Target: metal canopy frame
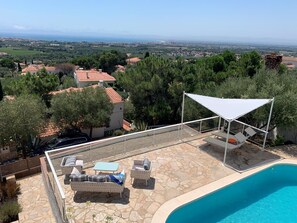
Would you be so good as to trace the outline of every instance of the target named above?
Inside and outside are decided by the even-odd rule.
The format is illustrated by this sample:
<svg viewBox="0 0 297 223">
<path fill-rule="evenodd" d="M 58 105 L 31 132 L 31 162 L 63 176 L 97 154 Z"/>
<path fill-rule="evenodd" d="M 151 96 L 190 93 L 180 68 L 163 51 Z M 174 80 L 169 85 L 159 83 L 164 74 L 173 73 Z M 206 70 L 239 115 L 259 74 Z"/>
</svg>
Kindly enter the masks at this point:
<svg viewBox="0 0 297 223">
<path fill-rule="evenodd" d="M 262 146 L 262 150 L 264 150 L 267 138 L 269 127 L 271 119 L 274 102 L 274 97 L 266 104 L 271 103 L 271 105 L 268 119 L 267 123 L 266 130 L 263 130 L 247 124 L 245 125 L 251 126 L 251 127 L 260 131 L 264 133 L 265 134 L 264 139 L 263 145 Z M 244 124 L 246 123 L 244 123 L 237 120 L 231 120 L 231 121 L 223 119 L 228 122 L 227 135 L 225 144 L 225 148 L 224 155 L 223 163 L 225 166 L 226 156 L 227 156 L 228 140 L 230 132 L 230 128 L 231 122 L 234 121 Z M 184 104 L 186 93 L 187 92 L 183 91 L 182 109 L 181 120 L 181 128 L 183 128 L 184 116 Z M 218 129 L 219 129 L 222 117 L 219 115 L 220 116 Z"/>
</svg>

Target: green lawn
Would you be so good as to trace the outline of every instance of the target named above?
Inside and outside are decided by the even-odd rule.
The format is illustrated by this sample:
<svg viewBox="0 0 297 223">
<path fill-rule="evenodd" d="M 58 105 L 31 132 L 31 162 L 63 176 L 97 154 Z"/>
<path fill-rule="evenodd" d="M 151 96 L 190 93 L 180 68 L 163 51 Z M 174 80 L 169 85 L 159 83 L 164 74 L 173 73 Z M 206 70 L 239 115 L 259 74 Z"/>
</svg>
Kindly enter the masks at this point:
<svg viewBox="0 0 297 223">
<path fill-rule="evenodd" d="M 18 48 L 8 47 L 4 48 L 0 47 L 0 52 L 5 52 L 11 55 L 17 56 L 34 55 L 42 52 L 39 51 L 31 50 L 22 49 Z"/>
</svg>

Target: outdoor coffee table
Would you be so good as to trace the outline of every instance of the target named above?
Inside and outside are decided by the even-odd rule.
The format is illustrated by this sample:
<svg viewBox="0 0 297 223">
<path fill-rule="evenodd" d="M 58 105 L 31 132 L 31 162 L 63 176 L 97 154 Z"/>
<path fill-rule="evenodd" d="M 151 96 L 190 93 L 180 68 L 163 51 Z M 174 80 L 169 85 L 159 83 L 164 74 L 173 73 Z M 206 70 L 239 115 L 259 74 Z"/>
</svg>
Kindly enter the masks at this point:
<svg viewBox="0 0 297 223">
<path fill-rule="evenodd" d="M 94 165 L 93 169 L 95 172 L 96 175 L 97 173 L 97 171 L 102 172 L 111 172 L 113 173 L 118 170 L 119 164 L 120 163 L 112 162 L 96 162 L 95 167 Z"/>
</svg>

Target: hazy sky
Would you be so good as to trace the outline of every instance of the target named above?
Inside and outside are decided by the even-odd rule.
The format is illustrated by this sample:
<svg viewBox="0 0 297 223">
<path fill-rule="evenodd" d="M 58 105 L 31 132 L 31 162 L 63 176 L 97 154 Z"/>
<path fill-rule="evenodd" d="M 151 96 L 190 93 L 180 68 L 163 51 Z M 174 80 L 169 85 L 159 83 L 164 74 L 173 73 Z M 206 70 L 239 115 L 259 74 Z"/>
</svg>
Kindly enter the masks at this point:
<svg viewBox="0 0 297 223">
<path fill-rule="evenodd" d="M 0 33 L 10 32 L 17 33 L 59 34 L 64 35 L 89 36 L 117 36 L 150 37 L 164 39 L 189 40 L 243 40 L 276 41 L 288 42 L 297 44 L 297 30 L 296 26 L 297 18 L 297 0 L 186 0 L 81 0 L 0 0 Z"/>
</svg>

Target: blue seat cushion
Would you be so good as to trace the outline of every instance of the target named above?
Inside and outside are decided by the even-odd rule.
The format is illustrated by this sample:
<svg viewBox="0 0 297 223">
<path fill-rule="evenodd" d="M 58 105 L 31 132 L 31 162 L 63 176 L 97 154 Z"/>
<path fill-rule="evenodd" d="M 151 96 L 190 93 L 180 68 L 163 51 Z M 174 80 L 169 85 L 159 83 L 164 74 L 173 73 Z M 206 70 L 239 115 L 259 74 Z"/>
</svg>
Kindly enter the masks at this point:
<svg viewBox="0 0 297 223">
<path fill-rule="evenodd" d="M 143 162 L 143 167 L 145 170 L 149 170 L 150 168 L 151 163 L 146 157 Z"/>
</svg>

